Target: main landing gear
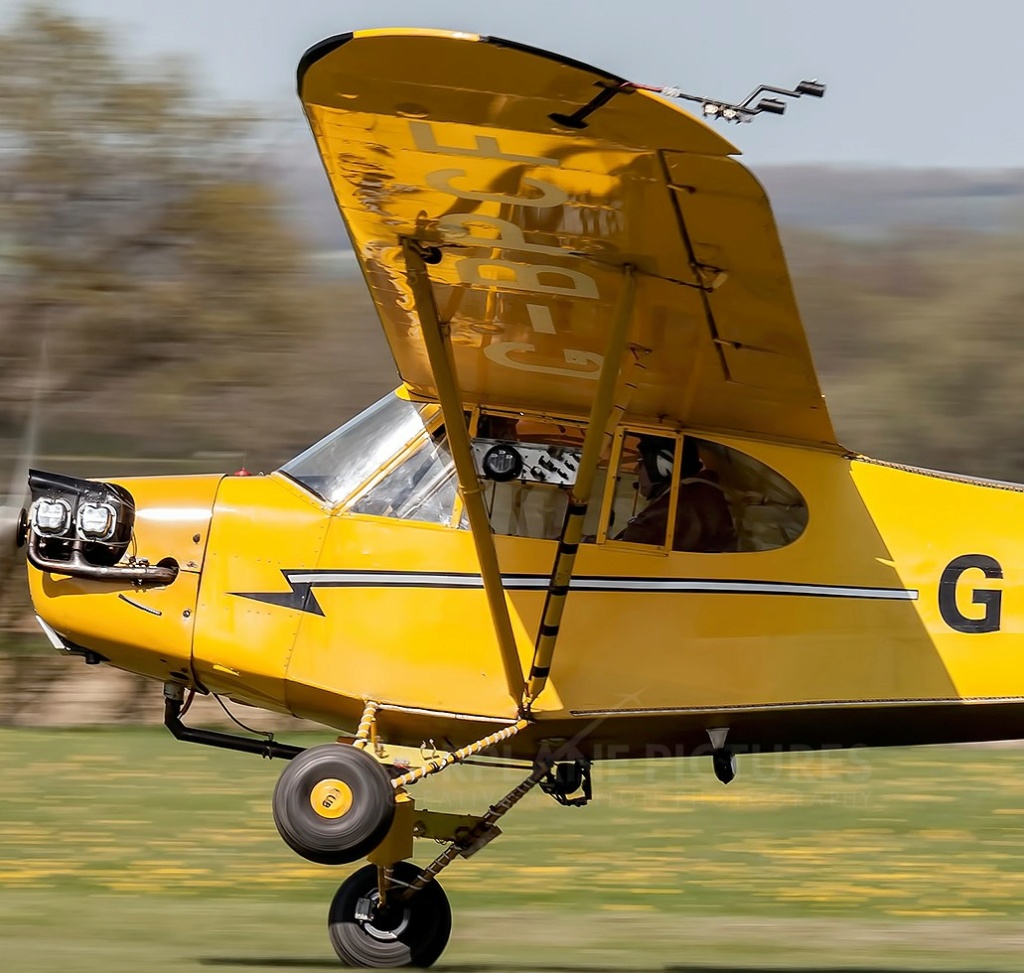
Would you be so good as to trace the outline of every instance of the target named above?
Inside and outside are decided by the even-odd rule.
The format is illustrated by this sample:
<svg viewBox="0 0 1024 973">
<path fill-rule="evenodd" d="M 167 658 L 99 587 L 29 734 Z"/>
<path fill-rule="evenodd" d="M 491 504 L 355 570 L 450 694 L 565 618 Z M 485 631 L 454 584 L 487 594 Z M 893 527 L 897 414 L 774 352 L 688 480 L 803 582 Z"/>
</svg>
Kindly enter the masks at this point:
<svg viewBox="0 0 1024 973">
<path fill-rule="evenodd" d="M 369 751 L 378 706 L 369 703 L 353 745 L 330 744 L 309 749 L 296 756 L 281 775 L 273 795 L 274 820 L 285 842 L 301 856 L 321 864 L 346 864 L 364 857 L 370 862 L 343 881 L 331 904 L 328 923 L 330 942 L 344 965 L 369 968 L 428 967 L 443 953 L 451 932 L 451 912 L 447 897 L 436 878 L 458 857 L 468 858 L 501 833 L 496 822 L 534 787 L 544 782 L 546 791 L 563 794 L 577 774 L 550 775 L 550 762 L 537 762 L 527 778 L 480 816 L 418 810 L 406 788 L 426 776 L 438 772 L 516 734 L 528 724 L 523 719 L 460 750 L 435 757 L 416 770 L 402 773 L 379 762 Z M 423 870 L 410 862 L 414 837 L 431 838 L 447 847 Z M 589 764 L 584 773 L 589 798 Z"/>
<path fill-rule="evenodd" d="M 536 759 L 528 777 L 480 816 L 418 810 L 406 788 L 424 777 L 439 772 L 517 734 L 530 723 L 523 719 L 456 751 L 435 756 L 419 768 L 406 772 L 380 762 L 366 749 L 375 743 L 377 703 L 368 702 L 352 745 L 331 744 L 306 750 L 274 741 L 271 735 L 261 740 L 184 725 L 181 718 L 188 707 L 182 685 L 165 684 L 165 724 L 176 739 L 220 748 L 291 760 L 274 789 L 273 816 L 284 841 L 304 858 L 323 864 L 347 864 L 365 856 L 370 864 L 350 875 L 337 891 L 329 911 L 329 937 L 340 960 L 348 966 L 387 968 L 432 965 L 443 952 L 451 932 L 451 910 L 436 877 L 458 857 L 469 858 L 501 833 L 496 822 L 538 784 L 562 806 L 583 807 L 591 798 L 590 761 L 560 762 L 559 751 Z M 427 867 L 422 870 L 409 861 L 416 836 L 447 845 Z"/>
<path fill-rule="evenodd" d="M 318 864 L 333 865 L 350 863 L 366 856 L 385 838 L 394 820 L 396 799 L 391 777 L 383 765 L 362 749 L 333 743 L 304 750 L 288 764 L 278 781 L 273 796 L 273 811 L 275 823 L 284 841 L 301 856 Z"/>
<path fill-rule="evenodd" d="M 400 897 L 423 873 L 411 862 L 397 862 L 390 871 L 389 901 L 381 902 L 379 867 L 369 864 L 354 873 L 342 883 L 331 904 L 328 921 L 328 934 L 337 954 L 345 965 L 373 968 L 429 967 L 439 958 L 447 945 L 451 930 L 452 916 L 448 899 L 438 882 L 430 882 L 409 898 Z"/>
</svg>

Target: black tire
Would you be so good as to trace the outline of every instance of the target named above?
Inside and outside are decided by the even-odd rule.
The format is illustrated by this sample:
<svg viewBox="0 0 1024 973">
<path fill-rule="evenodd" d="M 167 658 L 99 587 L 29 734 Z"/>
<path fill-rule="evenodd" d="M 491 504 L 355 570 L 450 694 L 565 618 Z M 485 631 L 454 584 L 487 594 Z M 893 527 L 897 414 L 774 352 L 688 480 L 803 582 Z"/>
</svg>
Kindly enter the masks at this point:
<svg viewBox="0 0 1024 973">
<path fill-rule="evenodd" d="M 369 864 L 355 872 L 338 889 L 329 910 L 328 931 L 332 945 L 343 964 L 352 967 L 374 968 L 429 967 L 440 957 L 448 943 L 451 931 L 451 910 L 447 896 L 435 879 L 405 902 L 389 905 L 381 915 L 368 920 L 356 918 L 361 899 L 364 909 L 378 900 L 377 867 Z M 394 865 L 393 878 L 400 886 L 409 885 L 420 873 L 420 869 L 408 861 Z"/>
<path fill-rule="evenodd" d="M 281 837 L 299 855 L 316 863 L 330 865 L 350 863 L 364 857 L 377 847 L 389 831 L 394 817 L 395 799 L 390 777 L 384 767 L 370 755 L 349 745 L 327 744 L 303 751 L 291 761 L 279 778 L 273 794 L 273 817 Z M 312 803 L 314 788 L 329 780 L 341 781 L 348 790 L 349 809 L 339 817 L 325 817 L 315 811 Z"/>
</svg>

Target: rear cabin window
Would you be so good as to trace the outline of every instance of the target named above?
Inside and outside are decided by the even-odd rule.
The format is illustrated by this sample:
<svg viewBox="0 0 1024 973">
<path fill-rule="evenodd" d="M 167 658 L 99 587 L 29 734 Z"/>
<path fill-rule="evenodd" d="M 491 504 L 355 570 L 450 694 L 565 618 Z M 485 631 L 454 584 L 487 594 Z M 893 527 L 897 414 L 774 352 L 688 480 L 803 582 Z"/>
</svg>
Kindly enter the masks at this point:
<svg viewBox="0 0 1024 973">
<path fill-rule="evenodd" d="M 607 539 L 657 548 L 703 553 L 764 551 L 784 546 L 797 538 L 807 525 L 807 509 L 802 497 L 793 485 L 763 463 L 731 447 L 690 436 L 675 437 L 625 431 L 617 444 L 617 471 L 608 509 Z"/>
</svg>

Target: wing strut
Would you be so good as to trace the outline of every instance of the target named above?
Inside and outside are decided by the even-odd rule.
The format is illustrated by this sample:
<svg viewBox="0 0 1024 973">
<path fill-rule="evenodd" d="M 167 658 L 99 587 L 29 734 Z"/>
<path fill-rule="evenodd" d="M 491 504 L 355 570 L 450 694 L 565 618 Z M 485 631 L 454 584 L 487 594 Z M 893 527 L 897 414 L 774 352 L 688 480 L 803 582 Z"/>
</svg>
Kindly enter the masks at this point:
<svg viewBox="0 0 1024 973">
<path fill-rule="evenodd" d="M 582 534 L 583 526 L 594 485 L 598 463 L 606 438 L 610 436 L 609 422 L 615 407 L 615 389 L 627 346 L 627 339 L 632 318 L 635 289 L 635 279 L 632 265 L 624 265 L 622 285 L 590 414 L 577 476 L 571 492 L 542 614 L 524 703 L 527 711 L 546 685 L 566 599 Z"/>
<path fill-rule="evenodd" d="M 517 705 L 521 707 L 525 684 L 505 595 L 488 514 L 476 469 L 456 379 L 447 326 L 440 320 L 431 284 L 419 246 L 414 240 L 403 238 L 402 245 L 407 277 L 421 326 L 424 344 L 438 393 L 438 398 L 476 549 L 482 578 L 502 659 L 508 690 Z"/>
</svg>

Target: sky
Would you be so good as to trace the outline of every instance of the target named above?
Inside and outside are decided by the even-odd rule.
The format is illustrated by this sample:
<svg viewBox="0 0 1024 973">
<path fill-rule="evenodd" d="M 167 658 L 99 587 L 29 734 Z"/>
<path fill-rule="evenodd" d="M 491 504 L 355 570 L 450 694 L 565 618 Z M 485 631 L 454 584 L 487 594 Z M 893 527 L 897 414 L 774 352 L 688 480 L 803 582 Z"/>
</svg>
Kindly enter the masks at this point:
<svg viewBox="0 0 1024 973">
<path fill-rule="evenodd" d="M 508 38 L 561 53 L 642 83 L 675 85 L 688 92 L 729 101 L 740 100 L 761 82 L 790 88 L 803 78 L 817 78 L 829 86 L 824 101 L 804 98 L 790 106 L 785 117 L 765 116 L 722 133 L 741 148 L 749 164 L 808 163 L 989 168 L 1024 168 L 1024 5 L 1014 0 L 773 0 L 724 0 L 700 4 L 682 0 L 633 0 L 619 3 L 577 0 L 387 0 L 62 0 L 67 11 L 111 25 L 125 55 L 146 60 L 158 54 L 184 55 L 194 66 L 198 85 L 213 97 L 245 101 L 281 122 L 283 132 L 302 131 L 294 88 L 294 68 L 305 49 L 324 37 L 360 28 L 398 26 L 442 27 Z M 21 0 L 0 0 L 0 17 L 17 9 Z"/>
</svg>

